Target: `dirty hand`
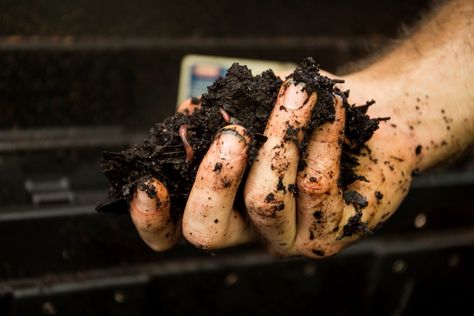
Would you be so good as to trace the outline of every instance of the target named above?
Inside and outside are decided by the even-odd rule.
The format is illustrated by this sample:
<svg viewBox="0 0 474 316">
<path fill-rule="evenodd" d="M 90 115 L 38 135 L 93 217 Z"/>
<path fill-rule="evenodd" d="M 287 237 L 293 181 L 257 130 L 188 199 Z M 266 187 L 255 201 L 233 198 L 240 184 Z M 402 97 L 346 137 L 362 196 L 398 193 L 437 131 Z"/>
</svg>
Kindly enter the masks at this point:
<svg viewBox="0 0 474 316">
<path fill-rule="evenodd" d="M 343 189 L 337 184 L 340 176 L 342 145 L 345 141 L 344 132 L 346 113 L 341 97 L 334 95 L 334 101 L 336 113 L 334 122 L 324 124 L 313 131 L 307 146 L 306 164 L 298 171 L 300 156 L 297 143 L 303 139 L 301 134 L 297 135 L 297 141 L 288 138 L 288 128 L 301 128 L 308 124 L 312 110 L 317 100 L 316 93 L 308 96 L 301 85 L 286 83 L 282 88 L 264 133 L 268 138 L 259 151 L 257 159 L 252 165 L 245 187 L 244 196 L 247 211 L 253 225 L 277 253 L 284 255 L 301 255 L 318 258 L 333 255 L 349 243 L 373 229 L 393 213 L 406 195 L 410 185 L 413 166 L 413 147 L 403 133 L 393 133 L 383 121 L 367 145 L 369 149 L 359 160 L 360 164 L 355 172 L 365 177 L 367 181 L 357 181 Z"/>
<path fill-rule="evenodd" d="M 171 222 L 169 197 L 166 189 L 158 180 L 153 180 L 157 194 L 157 199 L 150 199 L 146 193 L 139 190 L 131 205 L 132 218 L 141 236 L 150 247 L 156 250 L 164 250 L 173 246 L 181 234 L 181 225 L 185 238 L 198 247 L 206 249 L 216 249 L 243 243 L 256 238 L 255 231 L 266 240 L 272 250 L 281 255 L 301 255 L 318 258 L 334 254 L 346 245 L 377 226 L 394 212 L 408 191 L 414 166 L 414 146 L 401 132 L 395 133 L 383 122 L 367 145 L 370 150 L 363 156 L 359 157 L 360 164 L 355 172 L 365 177 L 368 181 L 357 181 L 342 190 L 338 184 L 340 173 L 342 145 L 344 141 L 345 111 L 341 96 L 334 96 L 336 115 L 334 123 L 326 123 L 314 130 L 309 140 L 305 167 L 298 171 L 300 156 L 298 144 L 303 138 L 301 129 L 309 123 L 311 112 L 317 101 L 316 92 L 309 95 L 304 91 L 302 84 L 294 85 L 290 80 L 283 84 L 265 131 L 266 140 L 251 167 L 244 189 L 245 207 L 240 203 L 240 211 L 236 207 L 240 201 L 234 201 L 247 164 L 250 138 L 243 127 L 231 124 L 220 131 L 200 165 L 181 223 Z M 191 113 L 197 106 L 186 100 L 180 107 L 178 111 Z M 292 137 L 288 137 L 288 128 L 298 131 Z"/>
</svg>

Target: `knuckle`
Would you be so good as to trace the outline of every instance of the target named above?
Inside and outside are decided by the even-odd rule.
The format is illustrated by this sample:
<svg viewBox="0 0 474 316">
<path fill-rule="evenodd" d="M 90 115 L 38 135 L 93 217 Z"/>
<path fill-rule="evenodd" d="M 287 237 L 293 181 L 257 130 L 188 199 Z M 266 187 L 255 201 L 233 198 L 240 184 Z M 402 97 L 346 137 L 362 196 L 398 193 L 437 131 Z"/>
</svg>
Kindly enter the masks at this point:
<svg viewBox="0 0 474 316">
<path fill-rule="evenodd" d="M 278 217 L 278 213 L 284 209 L 285 205 L 283 201 L 282 193 L 275 193 L 270 190 L 266 191 L 258 191 L 254 190 L 245 195 L 245 202 L 250 216 L 254 219 L 263 219 L 274 218 Z"/>
<path fill-rule="evenodd" d="M 298 187 L 298 191 L 303 193 L 310 194 L 323 194 L 327 193 L 334 187 L 335 183 L 331 177 L 327 174 L 316 171 L 314 171 L 310 174 L 306 173 L 298 177 L 297 185 Z"/>
<path fill-rule="evenodd" d="M 275 201 L 276 202 L 268 203 L 258 203 L 251 208 L 249 210 L 250 215 L 254 218 L 269 219 L 273 219 L 278 217 L 279 216 L 279 212 L 283 210 L 285 206 L 283 202 Z"/>
</svg>

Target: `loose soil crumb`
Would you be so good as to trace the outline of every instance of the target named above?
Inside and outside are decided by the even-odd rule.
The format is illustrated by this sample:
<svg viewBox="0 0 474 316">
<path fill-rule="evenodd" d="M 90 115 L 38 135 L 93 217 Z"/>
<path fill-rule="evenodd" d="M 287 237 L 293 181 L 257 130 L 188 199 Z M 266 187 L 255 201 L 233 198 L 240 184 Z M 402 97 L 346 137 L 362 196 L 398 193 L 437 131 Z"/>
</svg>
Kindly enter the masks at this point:
<svg viewBox="0 0 474 316">
<path fill-rule="evenodd" d="M 361 221 L 362 216 L 362 212 L 361 211 L 357 209 L 356 214 L 350 217 L 347 223 L 347 224 L 344 225 L 343 230 L 342 236 L 338 237 L 339 240 L 345 237 L 350 237 L 354 235 L 360 233 L 369 234 L 373 232 L 367 227 L 367 223 Z"/>
<path fill-rule="evenodd" d="M 269 203 L 275 200 L 274 194 L 272 193 L 270 193 L 266 196 L 265 201 L 267 203 Z"/>
<path fill-rule="evenodd" d="M 313 217 L 319 221 L 320 220 L 323 218 L 323 212 L 319 210 L 320 211 L 316 211 L 313 213 Z"/>
<path fill-rule="evenodd" d="M 417 145 L 415 149 L 415 153 L 416 155 L 420 155 L 422 150 L 422 146 L 421 145 Z"/>
<path fill-rule="evenodd" d="M 288 191 L 292 193 L 294 195 L 296 195 L 297 191 L 296 189 L 296 185 L 294 184 L 289 184 L 288 187 Z"/>
<path fill-rule="evenodd" d="M 348 191 L 344 191 L 343 196 L 344 199 L 347 204 L 353 203 L 351 204 L 357 205 L 361 208 L 363 208 L 367 206 L 368 204 L 366 197 L 362 196 L 361 194 L 356 191 L 350 190 L 346 190 Z"/>
<path fill-rule="evenodd" d="M 97 206 L 97 211 L 111 213 L 126 213 L 129 209 L 129 203 L 138 187 L 143 190 L 151 197 L 156 194 L 147 181 L 153 176 L 163 182 L 170 194 L 172 209 L 172 217 L 176 221 L 182 213 L 200 163 L 218 131 L 228 124 L 223 117 L 222 109 L 230 116 L 232 124 L 239 124 L 245 127 L 251 139 L 249 164 L 253 161 L 258 149 L 267 140 L 263 134 L 267 122 L 276 100 L 282 81 L 270 69 L 255 77 L 246 66 L 234 63 L 229 69 L 225 77 L 217 79 L 200 99 L 194 98 L 190 101 L 195 104 L 201 103 L 201 108 L 188 116 L 179 112 L 155 125 L 143 143 L 117 153 L 104 151 L 101 163 L 102 170 L 110 183 L 109 200 Z M 350 105 L 347 101 L 348 93 L 340 91 L 334 85 L 340 82 L 320 75 L 318 66 L 312 58 L 305 58 L 290 77 L 294 84 L 304 83 L 304 89 L 309 93 L 316 92 L 318 96 L 312 115 L 311 123 L 303 131 L 303 141 L 298 144 L 301 151 L 300 168 L 306 166 L 306 149 L 310 134 L 314 129 L 327 122 L 333 122 L 335 118 L 334 94 L 342 97 L 346 111 L 346 140 L 343 150 L 341 166 L 341 176 L 337 184 L 344 190 L 355 181 L 365 180 L 364 176 L 355 174 L 354 169 L 358 164 L 357 156 L 378 127 L 379 122 L 387 118 L 369 118 L 366 114 L 367 108 L 375 101 L 370 101 L 361 106 Z M 194 153 L 193 161 L 186 161 L 186 154 L 178 131 L 182 125 L 187 125 L 187 137 Z M 344 195 L 346 202 L 361 206 L 366 198 L 354 191 L 346 191 Z M 286 192 L 286 188 L 280 178 L 277 189 Z M 288 190 L 296 194 L 295 184 L 289 184 Z M 214 171 L 219 172 L 222 166 L 216 164 Z M 278 210 L 285 208 L 283 204 L 277 206 Z"/>
<path fill-rule="evenodd" d="M 214 167 L 213 171 L 217 173 L 219 173 L 221 171 L 222 167 L 222 163 L 218 162 L 217 162 Z"/>
<path fill-rule="evenodd" d="M 286 193 L 286 188 L 283 183 L 283 176 L 280 176 L 279 179 L 277 186 L 277 191 L 284 191 L 282 192 Z"/>
<path fill-rule="evenodd" d="M 378 201 L 382 200 L 383 198 L 383 194 L 379 191 L 375 191 L 375 196 Z"/>
</svg>

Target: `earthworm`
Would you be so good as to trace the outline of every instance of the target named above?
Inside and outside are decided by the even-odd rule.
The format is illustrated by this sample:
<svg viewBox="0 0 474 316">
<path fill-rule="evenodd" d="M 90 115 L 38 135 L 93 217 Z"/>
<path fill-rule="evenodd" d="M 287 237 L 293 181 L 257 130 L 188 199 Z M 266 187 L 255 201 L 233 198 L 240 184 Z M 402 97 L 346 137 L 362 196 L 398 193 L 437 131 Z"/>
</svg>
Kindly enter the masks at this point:
<svg viewBox="0 0 474 316">
<path fill-rule="evenodd" d="M 179 135 L 180 137 L 185 151 L 186 157 L 185 162 L 190 163 L 193 161 L 194 153 L 193 149 L 189 141 L 187 135 L 188 127 L 190 127 L 186 124 L 182 124 L 179 129 Z"/>
<path fill-rule="evenodd" d="M 227 124 L 229 124 L 231 120 L 231 118 L 227 111 L 226 111 L 222 108 L 219 109 L 219 110 L 222 116 L 222 117 Z"/>
</svg>

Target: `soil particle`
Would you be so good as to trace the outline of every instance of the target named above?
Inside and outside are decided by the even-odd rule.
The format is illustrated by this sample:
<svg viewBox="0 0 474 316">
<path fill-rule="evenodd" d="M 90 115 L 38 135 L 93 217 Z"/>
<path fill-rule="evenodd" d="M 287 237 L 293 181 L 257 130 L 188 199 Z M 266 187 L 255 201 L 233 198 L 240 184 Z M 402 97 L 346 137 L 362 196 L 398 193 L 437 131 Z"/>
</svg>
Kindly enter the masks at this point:
<svg viewBox="0 0 474 316">
<path fill-rule="evenodd" d="M 350 106 L 346 103 L 346 117 L 345 134 L 346 138 L 350 141 L 350 149 L 354 152 L 358 154 L 362 148 L 364 148 L 365 143 L 371 138 L 373 134 L 378 128 L 380 121 L 386 121 L 390 119 L 389 117 L 371 119 L 364 111 L 366 111 L 366 106 L 364 107 Z"/>
<path fill-rule="evenodd" d="M 221 173 L 220 172 L 222 168 L 222 163 L 218 162 L 217 162 L 214 167 L 213 171 L 217 173 Z"/>
<path fill-rule="evenodd" d="M 351 216 L 348 221 L 346 225 L 344 225 L 343 230 L 343 234 L 337 239 L 341 239 L 345 237 L 349 237 L 355 234 L 360 233 L 371 233 L 367 226 L 367 223 L 361 222 L 362 212 L 358 210 L 355 215 Z"/>
<path fill-rule="evenodd" d="M 277 186 L 277 191 L 284 191 L 282 192 L 286 193 L 286 188 L 283 183 L 283 176 L 280 176 L 279 179 Z"/>
<path fill-rule="evenodd" d="M 375 191 L 375 196 L 378 201 L 382 200 L 383 198 L 383 194 L 379 191 Z"/>
<path fill-rule="evenodd" d="M 388 166 L 391 171 L 394 171 L 394 166 L 388 161 L 384 161 L 384 165 Z"/>
<path fill-rule="evenodd" d="M 423 146 L 420 145 L 416 146 L 415 151 L 416 156 L 417 155 L 420 155 L 422 151 L 422 147 Z"/>
<path fill-rule="evenodd" d="M 288 187 L 288 191 L 295 195 L 297 192 L 296 185 L 294 184 L 289 184 Z"/>
<path fill-rule="evenodd" d="M 314 218 L 318 220 L 322 219 L 323 215 L 323 212 L 319 210 L 317 212 L 316 210 L 313 214 Z"/>
<path fill-rule="evenodd" d="M 249 146 L 249 164 L 255 159 L 257 151 L 266 140 L 263 133 L 279 91 L 282 81 L 270 69 L 254 77 L 250 70 L 245 66 L 236 63 L 228 69 L 226 76 L 215 81 L 200 99 L 194 98 L 190 101 L 194 104 L 201 104 L 201 108 L 188 115 L 177 113 L 154 126 L 143 143 L 119 152 L 103 152 L 101 166 L 104 174 L 110 181 L 109 200 L 96 206 L 98 211 L 114 213 L 128 213 L 129 203 L 137 188 L 144 188 L 145 180 L 153 177 L 163 182 L 169 191 L 172 208 L 172 217 L 175 222 L 181 215 L 193 183 L 199 165 L 218 131 L 228 125 L 221 114 L 223 109 L 230 117 L 232 122 L 240 122 L 246 129 L 252 140 Z M 289 78 L 293 79 L 294 84 L 303 83 L 307 93 L 317 92 L 317 103 L 312 113 L 311 123 L 302 130 L 303 138 L 298 146 L 301 152 L 299 168 L 306 167 L 306 149 L 309 137 L 314 129 L 327 122 L 334 122 L 334 94 L 341 96 L 346 112 L 345 141 L 342 154 L 341 175 L 338 183 L 343 188 L 355 181 L 365 180 L 364 176 L 355 174 L 354 169 L 358 164 L 357 157 L 367 141 L 378 127 L 379 122 L 388 118 L 371 118 L 366 115 L 367 109 L 374 101 L 358 107 L 347 102 L 348 91 L 343 92 L 333 86 L 341 80 L 333 80 L 319 74 L 319 67 L 312 58 L 306 58 Z M 186 161 L 186 154 L 179 133 L 179 128 L 187 124 L 187 138 L 193 150 L 193 161 Z M 296 129 L 289 127 L 287 133 L 291 137 L 300 132 Z M 277 189 L 287 192 L 280 177 Z M 144 191 L 151 196 L 156 194 L 147 187 Z M 223 167 L 216 164 L 213 171 L 217 172 Z M 223 186 L 230 185 L 232 181 L 227 181 Z"/>
<path fill-rule="evenodd" d="M 226 188 L 227 188 L 231 186 L 232 182 L 232 180 L 225 178 L 222 179 L 223 187 Z"/>
<path fill-rule="evenodd" d="M 285 208 L 285 204 L 283 202 L 279 203 L 279 204 L 272 207 L 273 211 L 280 211 L 284 209 Z M 276 217 L 276 215 L 274 212 L 273 217 Z"/>
<path fill-rule="evenodd" d="M 270 193 L 266 196 L 265 201 L 267 203 L 269 203 L 275 200 L 274 194 L 272 193 Z"/>
<path fill-rule="evenodd" d="M 405 160 L 403 159 L 398 157 L 391 155 L 393 156 L 389 156 L 392 158 L 400 162 L 403 162 Z"/>
<path fill-rule="evenodd" d="M 288 124 L 287 127 L 286 134 L 284 138 L 289 141 L 294 142 L 297 146 L 298 144 L 298 138 L 297 138 L 300 128 L 295 128 L 292 126 Z"/>
<path fill-rule="evenodd" d="M 344 201 L 348 204 L 353 203 L 351 204 L 357 205 L 362 208 L 367 206 L 368 204 L 367 200 L 366 198 L 356 191 L 350 190 L 346 190 L 348 191 L 344 191 L 343 196 Z"/>
</svg>

